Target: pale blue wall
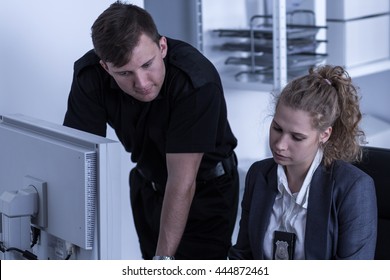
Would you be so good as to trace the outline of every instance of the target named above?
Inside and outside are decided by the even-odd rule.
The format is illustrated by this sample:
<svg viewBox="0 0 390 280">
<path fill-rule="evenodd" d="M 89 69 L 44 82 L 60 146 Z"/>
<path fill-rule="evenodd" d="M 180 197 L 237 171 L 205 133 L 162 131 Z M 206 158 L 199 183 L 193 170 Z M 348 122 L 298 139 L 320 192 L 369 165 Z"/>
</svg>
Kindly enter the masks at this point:
<svg viewBox="0 0 390 280">
<path fill-rule="evenodd" d="M 45 0 L 27 0 L 9 1 L 1 0 L 0 5 L 0 98 L 0 114 L 18 113 L 61 124 L 66 110 L 67 100 L 73 72 L 73 62 L 92 47 L 90 36 L 90 28 L 97 16 L 115 0 L 69 0 L 65 1 Z M 131 165 L 128 154 L 122 151 L 122 186 L 117 190 L 122 192 L 123 222 L 121 226 L 123 250 L 123 258 L 132 259 L 140 258 L 138 242 L 134 229 L 129 203 L 128 180 L 128 171 Z M 127 1 L 143 7 L 143 0 Z M 116 139 L 110 130 L 109 137 Z"/>
</svg>

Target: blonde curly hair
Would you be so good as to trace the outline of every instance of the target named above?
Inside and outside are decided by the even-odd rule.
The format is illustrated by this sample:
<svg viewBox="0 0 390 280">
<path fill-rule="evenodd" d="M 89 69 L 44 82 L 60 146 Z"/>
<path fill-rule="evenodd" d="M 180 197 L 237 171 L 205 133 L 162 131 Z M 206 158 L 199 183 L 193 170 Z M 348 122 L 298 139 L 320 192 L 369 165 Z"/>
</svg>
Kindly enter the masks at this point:
<svg viewBox="0 0 390 280">
<path fill-rule="evenodd" d="M 312 117 L 313 123 L 313 127 L 319 131 L 323 131 L 331 125 L 332 131 L 330 138 L 322 147 L 324 151 L 324 155 L 323 159 L 325 166 L 329 166 L 334 160 L 342 160 L 350 162 L 356 162 L 361 160 L 362 154 L 361 144 L 365 143 L 365 135 L 359 126 L 362 116 L 359 106 L 360 99 L 358 95 L 357 88 L 352 84 L 352 80 L 342 66 L 323 65 L 316 68 L 311 68 L 308 74 L 290 81 L 287 85 L 276 98 L 276 107 L 281 103 L 292 108 L 309 112 Z"/>
</svg>

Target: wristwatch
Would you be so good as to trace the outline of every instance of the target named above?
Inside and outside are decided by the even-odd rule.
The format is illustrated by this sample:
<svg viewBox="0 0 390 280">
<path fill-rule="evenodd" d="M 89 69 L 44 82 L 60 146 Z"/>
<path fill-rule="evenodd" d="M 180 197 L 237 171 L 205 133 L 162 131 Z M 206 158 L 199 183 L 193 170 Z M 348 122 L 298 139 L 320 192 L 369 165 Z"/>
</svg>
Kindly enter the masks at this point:
<svg viewBox="0 0 390 280">
<path fill-rule="evenodd" d="M 154 255 L 153 260 L 175 260 L 174 256 L 155 256 Z"/>
</svg>

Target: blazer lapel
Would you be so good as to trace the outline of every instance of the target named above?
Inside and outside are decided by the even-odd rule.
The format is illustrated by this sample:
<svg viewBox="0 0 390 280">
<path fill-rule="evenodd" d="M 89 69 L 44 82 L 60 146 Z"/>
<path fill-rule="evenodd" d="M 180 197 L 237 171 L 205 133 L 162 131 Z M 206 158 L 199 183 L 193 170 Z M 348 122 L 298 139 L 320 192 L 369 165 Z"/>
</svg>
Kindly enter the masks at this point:
<svg viewBox="0 0 390 280">
<path fill-rule="evenodd" d="M 252 197 L 256 198 L 256 201 L 252 201 L 251 211 L 252 213 L 249 218 L 249 223 L 250 231 L 249 229 L 250 238 L 252 241 L 252 248 L 258 248 L 258 251 L 253 252 L 255 259 L 263 259 L 263 244 L 265 232 L 267 228 L 272 209 L 277 193 L 277 183 L 276 164 L 269 172 L 265 177 L 259 171 L 256 181 L 256 186 L 254 186 L 253 196 Z"/>
<path fill-rule="evenodd" d="M 332 173 L 326 170 L 322 163 L 317 169 L 313 176 L 310 188 L 307 216 L 305 238 L 305 253 L 306 259 L 313 259 L 322 260 L 329 259 L 331 255 L 328 237 L 328 227 L 330 222 L 331 204 L 333 193 L 333 184 Z"/>
</svg>

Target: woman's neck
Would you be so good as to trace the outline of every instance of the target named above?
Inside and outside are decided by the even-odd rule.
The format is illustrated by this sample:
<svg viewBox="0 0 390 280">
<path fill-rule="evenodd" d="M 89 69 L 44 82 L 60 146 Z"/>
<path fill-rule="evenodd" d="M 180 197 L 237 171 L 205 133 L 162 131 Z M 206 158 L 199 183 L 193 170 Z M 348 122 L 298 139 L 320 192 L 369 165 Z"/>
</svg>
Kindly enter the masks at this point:
<svg viewBox="0 0 390 280">
<path fill-rule="evenodd" d="M 310 166 L 306 168 L 297 168 L 290 166 L 284 168 L 285 170 L 289 188 L 292 193 L 296 193 L 299 192 L 301 188 L 306 176 Z"/>
</svg>

